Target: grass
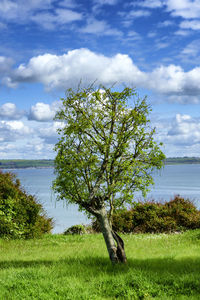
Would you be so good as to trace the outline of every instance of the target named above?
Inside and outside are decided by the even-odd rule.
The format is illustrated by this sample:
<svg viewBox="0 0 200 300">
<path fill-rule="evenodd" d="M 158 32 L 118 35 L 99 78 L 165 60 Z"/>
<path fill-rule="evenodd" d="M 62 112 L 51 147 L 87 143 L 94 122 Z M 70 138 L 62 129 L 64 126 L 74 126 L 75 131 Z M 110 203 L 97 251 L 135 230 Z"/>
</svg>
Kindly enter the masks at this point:
<svg viewBox="0 0 200 300">
<path fill-rule="evenodd" d="M 42 239 L 22 241 L 16 240 L 9 241 L 0 239 L 0 299 L 4 300 L 11 299 L 35 299 L 39 300 L 52 299 L 123 299 L 200 299 L 200 229 L 180 234 L 169 235 L 163 234 L 151 235 L 147 234 L 129 235 L 123 235 L 128 261 L 127 265 L 112 266 L 108 258 L 105 245 L 101 235 L 67 236 L 59 235 L 46 235 Z"/>
</svg>

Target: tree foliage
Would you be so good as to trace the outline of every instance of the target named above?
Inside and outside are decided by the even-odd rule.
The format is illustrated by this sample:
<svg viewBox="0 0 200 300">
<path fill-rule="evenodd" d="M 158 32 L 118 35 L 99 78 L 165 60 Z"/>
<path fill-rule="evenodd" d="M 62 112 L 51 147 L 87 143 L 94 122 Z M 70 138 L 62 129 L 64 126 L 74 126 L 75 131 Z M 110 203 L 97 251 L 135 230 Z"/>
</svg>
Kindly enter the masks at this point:
<svg viewBox="0 0 200 300">
<path fill-rule="evenodd" d="M 17 238 L 29 238 L 38 237 L 45 233 L 50 232 L 53 226 L 52 219 L 46 217 L 42 209 L 42 205 L 37 202 L 34 196 L 27 194 L 22 188 L 18 179 L 16 179 L 15 175 L 11 173 L 4 173 L 0 172 L 0 237 Z"/>
<path fill-rule="evenodd" d="M 140 99 L 137 95 L 134 89 L 125 87 L 120 93 L 104 87 L 96 89 L 90 87 L 76 91 L 69 89 L 66 95 L 66 99 L 62 99 L 63 105 L 62 109 L 56 114 L 56 119 L 64 122 L 64 127 L 59 130 L 60 138 L 55 147 L 57 154 L 55 161 L 55 170 L 57 177 L 54 183 L 54 189 L 58 194 L 60 199 L 64 199 L 69 203 L 75 203 L 79 205 L 79 208 L 84 210 L 88 213 L 96 216 L 102 227 L 102 231 L 105 239 L 105 227 L 112 226 L 112 216 L 114 209 L 133 203 L 135 191 L 141 191 L 145 195 L 150 185 L 153 184 L 152 171 L 155 168 L 160 169 L 163 164 L 164 155 L 154 138 L 155 130 L 150 127 L 149 112 L 151 110 L 146 98 Z M 119 245 L 119 239 L 112 231 L 112 235 Z"/>
</svg>

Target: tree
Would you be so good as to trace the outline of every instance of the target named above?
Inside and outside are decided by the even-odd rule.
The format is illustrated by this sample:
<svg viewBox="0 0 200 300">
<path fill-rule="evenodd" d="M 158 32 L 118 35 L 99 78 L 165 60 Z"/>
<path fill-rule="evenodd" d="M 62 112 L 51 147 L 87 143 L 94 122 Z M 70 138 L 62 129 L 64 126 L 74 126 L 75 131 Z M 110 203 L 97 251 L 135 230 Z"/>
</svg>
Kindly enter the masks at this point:
<svg viewBox="0 0 200 300">
<path fill-rule="evenodd" d="M 134 201 L 134 196 L 135 192 L 140 190 L 145 195 L 150 185 L 153 184 L 152 171 L 155 168 L 159 169 L 163 166 L 163 161 L 165 157 L 160 148 L 160 145 L 155 142 L 154 137 L 155 129 L 150 129 L 150 121 L 148 117 L 150 111 L 150 107 L 147 103 L 146 98 L 141 100 L 137 95 L 134 89 L 126 87 L 121 92 L 117 92 L 102 86 L 95 90 L 93 86 L 85 89 L 79 89 L 76 91 L 69 89 L 66 94 L 66 99 L 62 99 L 63 107 L 57 114 L 55 119 L 63 121 L 64 127 L 58 130 L 60 138 L 55 147 L 57 154 L 55 161 L 55 172 L 57 176 L 53 185 L 54 189 L 58 194 L 58 198 L 67 201 L 67 203 L 77 203 L 80 209 L 97 218 L 101 228 L 110 258 L 113 263 L 122 262 L 126 262 L 126 258 L 123 241 L 116 232 L 112 231 L 112 215 L 115 210 L 120 207 L 124 207 Z"/>
<path fill-rule="evenodd" d="M 25 192 L 21 186 L 19 179 L 16 179 L 15 175 L 11 173 L 4 173 L 0 170 L 0 237 L 15 238 L 32 238 L 39 237 L 45 233 L 49 233 L 53 227 L 53 223 L 52 219 L 47 217 L 44 213 L 42 205 L 38 203 L 34 196 L 29 195 Z"/>
</svg>

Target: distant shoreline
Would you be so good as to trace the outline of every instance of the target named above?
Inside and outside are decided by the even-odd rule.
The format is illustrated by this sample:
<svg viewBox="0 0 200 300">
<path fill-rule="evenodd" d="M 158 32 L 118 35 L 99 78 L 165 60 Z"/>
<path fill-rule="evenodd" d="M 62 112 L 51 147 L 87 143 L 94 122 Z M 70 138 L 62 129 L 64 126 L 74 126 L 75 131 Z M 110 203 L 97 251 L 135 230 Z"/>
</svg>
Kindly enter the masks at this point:
<svg viewBox="0 0 200 300">
<path fill-rule="evenodd" d="M 53 168 L 54 166 L 54 160 L 46 159 L 36 160 L 15 159 L 11 160 L 0 160 L 0 169 L 25 169 L 32 168 Z"/>
<path fill-rule="evenodd" d="M 16 169 L 35 168 L 54 168 L 54 160 L 52 159 L 42 159 L 38 160 L 24 159 L 14 159 L 6 160 L 8 159 L 4 159 L 0 160 L 0 169 Z M 172 158 L 167 158 L 164 163 L 166 164 L 164 165 L 186 164 L 200 164 L 200 157 L 170 157 Z"/>
</svg>

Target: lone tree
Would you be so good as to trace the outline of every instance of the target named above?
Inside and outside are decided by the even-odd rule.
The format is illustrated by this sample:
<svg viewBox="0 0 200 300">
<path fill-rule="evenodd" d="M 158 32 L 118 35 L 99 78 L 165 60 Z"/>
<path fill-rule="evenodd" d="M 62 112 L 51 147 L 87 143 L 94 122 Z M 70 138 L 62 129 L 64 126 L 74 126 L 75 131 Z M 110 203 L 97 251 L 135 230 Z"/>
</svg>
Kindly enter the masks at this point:
<svg viewBox="0 0 200 300">
<path fill-rule="evenodd" d="M 150 128 L 150 121 L 148 117 L 150 111 L 150 107 L 147 103 L 146 98 L 139 99 L 134 89 L 125 87 L 120 93 L 101 86 L 96 90 L 92 87 L 75 91 L 69 89 L 66 94 L 66 99 L 62 99 L 63 105 L 62 109 L 58 112 L 55 119 L 64 122 L 64 127 L 58 131 L 60 135 L 59 141 L 55 147 L 57 154 L 55 161 L 55 172 L 57 176 L 53 185 L 54 189 L 58 194 L 58 198 L 67 201 L 67 203 L 77 203 L 80 209 L 96 217 L 102 231 L 110 258 L 113 263 L 126 262 L 126 258 L 123 241 L 116 232 L 112 231 L 112 215 L 114 210 L 132 203 L 134 199 L 134 195 L 136 191 L 141 191 L 144 195 L 148 191 L 148 187 L 153 183 L 152 170 L 161 168 L 165 157 L 161 150 L 159 145 L 155 142 L 154 137 L 155 129 Z"/>
</svg>

